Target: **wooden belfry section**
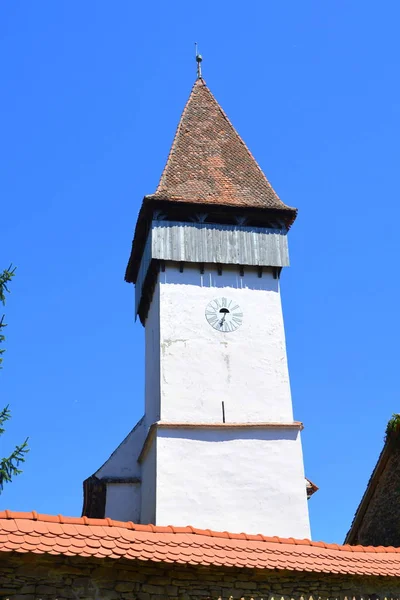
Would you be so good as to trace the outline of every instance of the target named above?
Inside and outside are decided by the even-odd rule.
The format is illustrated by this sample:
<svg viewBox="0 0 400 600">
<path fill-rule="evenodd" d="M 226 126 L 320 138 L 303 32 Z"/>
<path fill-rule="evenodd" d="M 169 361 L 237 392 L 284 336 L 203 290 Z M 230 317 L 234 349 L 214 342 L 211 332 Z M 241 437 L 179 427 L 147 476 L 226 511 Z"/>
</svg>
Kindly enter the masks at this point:
<svg viewBox="0 0 400 600">
<path fill-rule="evenodd" d="M 136 309 L 143 323 L 147 313 L 159 261 L 167 260 L 200 264 L 209 263 L 265 266 L 279 268 L 288 265 L 286 233 L 296 217 L 297 210 L 285 205 L 275 192 L 253 157 L 201 77 L 195 83 L 179 123 L 166 165 L 155 193 L 145 197 L 138 218 L 132 249 L 125 276 L 126 281 L 136 283 Z M 214 238 L 212 243 L 206 243 L 210 235 Z M 178 236 L 171 230 L 173 226 L 177 231 Z"/>
</svg>

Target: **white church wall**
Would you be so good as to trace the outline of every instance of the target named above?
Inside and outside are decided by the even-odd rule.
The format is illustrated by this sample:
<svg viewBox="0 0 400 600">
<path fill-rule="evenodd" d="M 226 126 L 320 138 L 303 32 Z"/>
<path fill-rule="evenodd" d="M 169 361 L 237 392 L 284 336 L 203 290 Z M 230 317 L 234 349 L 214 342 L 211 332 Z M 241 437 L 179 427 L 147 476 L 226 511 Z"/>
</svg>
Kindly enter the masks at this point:
<svg viewBox="0 0 400 600">
<path fill-rule="evenodd" d="M 216 267 L 208 266 L 202 275 L 198 267 L 186 266 L 182 274 L 174 264 L 167 264 L 164 272 L 159 273 L 158 295 L 153 299 L 149 319 L 149 333 L 155 330 L 156 312 L 160 310 L 161 382 L 161 421 L 205 422 L 221 422 L 223 400 L 227 422 L 261 422 L 270 421 L 287 422 L 293 419 L 279 284 L 279 279 L 274 279 L 271 270 L 258 277 L 256 269 L 246 268 L 242 277 L 237 267 L 223 267 L 222 275 L 218 275 Z M 212 299 L 226 297 L 238 303 L 243 311 L 243 323 L 237 330 L 229 333 L 221 333 L 210 326 L 205 317 L 206 306 Z M 154 402 L 156 394 L 150 391 L 157 386 L 159 363 L 153 362 L 152 370 L 154 382 L 150 385 L 146 409 L 156 421 Z"/>
<path fill-rule="evenodd" d="M 141 505 L 140 498 L 140 483 L 107 483 L 106 494 L 106 498 L 105 517 L 117 520 L 139 522 L 140 516 L 140 509 Z"/>
<path fill-rule="evenodd" d="M 157 501 L 156 524 L 161 525 L 173 524 L 182 526 L 191 525 L 197 527 L 286 537 L 309 538 L 310 534 L 302 451 L 299 431 L 291 429 L 189 429 L 159 429 L 157 433 Z"/>
<path fill-rule="evenodd" d="M 141 468 L 137 460 L 143 446 L 147 431 L 144 418 L 142 418 L 118 447 L 111 455 L 95 474 L 99 478 L 125 478 L 140 477 L 141 473 Z"/>
<path fill-rule="evenodd" d="M 151 523 L 156 523 L 156 505 L 157 493 L 156 482 L 157 468 L 156 459 L 157 455 L 156 440 L 155 438 L 147 450 L 141 464 L 142 468 L 141 502 L 140 523 L 146 524 Z"/>
<path fill-rule="evenodd" d="M 149 426 L 160 418 L 160 293 L 159 286 L 156 284 L 145 327 L 145 417 L 147 425 Z"/>
</svg>

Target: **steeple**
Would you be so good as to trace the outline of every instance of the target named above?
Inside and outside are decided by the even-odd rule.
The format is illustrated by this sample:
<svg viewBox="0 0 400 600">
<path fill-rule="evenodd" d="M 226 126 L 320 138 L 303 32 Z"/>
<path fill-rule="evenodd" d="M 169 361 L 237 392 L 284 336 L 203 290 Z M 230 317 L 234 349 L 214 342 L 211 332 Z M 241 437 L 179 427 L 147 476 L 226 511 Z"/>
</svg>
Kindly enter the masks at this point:
<svg viewBox="0 0 400 600">
<path fill-rule="evenodd" d="M 197 78 L 181 117 L 166 165 L 155 193 L 153 197 L 171 201 L 242 207 L 273 209 L 287 212 L 288 220 L 293 220 L 296 214 L 296 210 L 287 206 L 281 201 L 256 162 L 254 158 L 203 80 Z"/>
<path fill-rule="evenodd" d="M 300 433 L 303 424 L 294 420 L 292 406 L 280 293 L 280 272 L 289 265 L 287 234 L 297 210 L 286 206 L 279 198 L 199 74 L 181 118 L 164 171 L 154 194 L 143 199 L 125 279 L 135 283 L 135 311 L 145 329 L 145 415 L 110 458 L 85 485 L 85 514 L 157 524 L 192 525 L 196 527 L 303 538 L 310 535 L 306 487 Z"/>
<path fill-rule="evenodd" d="M 137 224 L 132 250 L 125 276 L 126 281 L 135 283 L 148 227 L 148 222 L 155 209 L 168 213 L 168 218 L 175 220 L 184 220 L 194 212 L 207 211 L 209 222 L 232 223 L 241 215 L 247 223 L 288 229 L 296 218 L 298 210 L 283 203 L 269 182 L 249 150 L 233 126 L 202 78 L 198 78 L 195 82 L 180 119 L 165 167 L 155 193 L 144 197 Z"/>
<path fill-rule="evenodd" d="M 282 202 L 263 173 L 243 141 L 238 134 L 206 85 L 203 79 L 197 79 L 181 117 L 166 165 L 163 172 L 154 197 L 169 201 L 254 208 L 274 209 L 287 212 L 290 220 L 295 217 L 296 211 Z"/>
</svg>

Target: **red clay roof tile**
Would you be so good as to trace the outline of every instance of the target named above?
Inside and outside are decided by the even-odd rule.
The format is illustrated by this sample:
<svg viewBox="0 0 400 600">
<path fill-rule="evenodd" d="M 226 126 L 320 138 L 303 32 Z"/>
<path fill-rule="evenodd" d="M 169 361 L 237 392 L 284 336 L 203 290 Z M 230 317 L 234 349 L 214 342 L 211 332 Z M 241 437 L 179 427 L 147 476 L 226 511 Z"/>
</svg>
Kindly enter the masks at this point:
<svg viewBox="0 0 400 600">
<path fill-rule="evenodd" d="M 279 569 L 298 571 L 365 575 L 400 576 L 400 548 L 384 547 L 341 546 L 306 540 L 289 539 L 196 529 L 189 527 L 159 527 L 151 525 L 139 525 L 106 519 L 95 519 L 42 515 L 35 513 L 14 513 L 4 510 L 0 515 L 0 552 L 39 553 L 73 556 L 100 557 L 112 559 L 125 558 L 148 561 L 198 565 L 209 565 L 245 567 L 261 569 Z"/>
<path fill-rule="evenodd" d="M 296 211 L 286 205 L 280 200 L 241 138 L 202 79 L 198 79 L 194 85 L 181 117 L 173 142 L 168 159 L 156 191 L 153 197 L 178 202 L 225 205 L 230 206 L 278 209 Z"/>
</svg>

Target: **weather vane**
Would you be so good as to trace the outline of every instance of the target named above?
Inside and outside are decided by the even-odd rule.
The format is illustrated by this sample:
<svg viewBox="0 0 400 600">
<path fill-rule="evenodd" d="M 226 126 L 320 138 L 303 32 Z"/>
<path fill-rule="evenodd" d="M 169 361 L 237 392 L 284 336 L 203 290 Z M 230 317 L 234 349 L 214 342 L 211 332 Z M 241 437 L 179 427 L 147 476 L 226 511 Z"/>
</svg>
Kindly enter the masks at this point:
<svg viewBox="0 0 400 600">
<path fill-rule="evenodd" d="M 198 52 L 198 50 L 197 41 L 195 44 L 195 53 L 197 65 L 197 77 L 198 79 L 202 79 L 201 67 L 202 57 Z"/>
</svg>

